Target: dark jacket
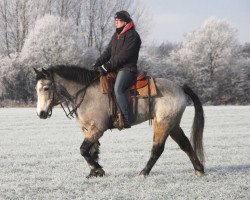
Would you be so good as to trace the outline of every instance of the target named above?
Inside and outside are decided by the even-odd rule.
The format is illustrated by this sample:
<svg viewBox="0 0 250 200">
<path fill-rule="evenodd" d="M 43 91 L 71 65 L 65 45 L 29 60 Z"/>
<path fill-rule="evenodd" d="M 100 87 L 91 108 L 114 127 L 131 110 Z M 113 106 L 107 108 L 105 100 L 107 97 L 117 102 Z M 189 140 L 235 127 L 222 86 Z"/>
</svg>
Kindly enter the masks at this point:
<svg viewBox="0 0 250 200">
<path fill-rule="evenodd" d="M 100 66 L 104 64 L 109 61 L 111 62 L 112 68 L 113 69 L 117 71 L 122 70 L 136 71 L 137 67 L 137 64 L 141 42 L 140 36 L 134 28 L 128 30 L 124 33 L 118 36 L 117 32 L 112 36 L 111 40 L 108 46 L 101 56 L 97 60 L 96 64 Z"/>
</svg>

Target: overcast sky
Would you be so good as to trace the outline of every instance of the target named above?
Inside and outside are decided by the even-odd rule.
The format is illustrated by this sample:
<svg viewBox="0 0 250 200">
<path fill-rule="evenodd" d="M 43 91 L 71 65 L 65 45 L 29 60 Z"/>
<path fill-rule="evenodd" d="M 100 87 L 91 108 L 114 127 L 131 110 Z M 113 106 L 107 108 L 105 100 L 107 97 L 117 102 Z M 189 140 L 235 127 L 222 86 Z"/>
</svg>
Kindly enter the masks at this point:
<svg viewBox="0 0 250 200">
<path fill-rule="evenodd" d="M 144 0 L 147 6 L 152 17 L 152 24 L 149 39 L 151 41 L 159 42 L 166 41 L 179 42 L 183 40 L 184 34 L 192 31 L 196 29 L 207 19 L 212 16 L 228 20 L 232 25 L 232 26 L 238 30 L 238 38 L 241 43 L 250 42 L 250 0 Z"/>
</svg>

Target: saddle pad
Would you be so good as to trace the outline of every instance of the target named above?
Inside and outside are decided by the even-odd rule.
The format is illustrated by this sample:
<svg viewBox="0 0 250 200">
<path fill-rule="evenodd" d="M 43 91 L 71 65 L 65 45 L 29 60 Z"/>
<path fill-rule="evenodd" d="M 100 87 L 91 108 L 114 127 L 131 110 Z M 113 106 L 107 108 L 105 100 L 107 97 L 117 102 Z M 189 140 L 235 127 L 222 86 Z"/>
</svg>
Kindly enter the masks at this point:
<svg viewBox="0 0 250 200">
<path fill-rule="evenodd" d="M 141 82 L 140 84 L 140 88 L 137 88 L 137 93 L 136 91 L 137 97 L 148 97 L 149 88 L 148 85 L 149 80 L 150 82 L 150 92 L 151 96 L 156 96 L 157 94 L 157 92 L 155 84 L 153 79 L 152 78 L 141 81 L 137 81 L 137 82 Z M 104 95 L 108 93 L 108 82 L 107 77 L 103 76 L 100 79 L 100 83 L 101 89 Z M 132 85 L 129 89 L 132 96 L 134 92 L 135 91 L 131 89 L 135 87 L 133 86 Z"/>
<path fill-rule="evenodd" d="M 148 97 L 149 91 L 148 83 L 147 85 L 141 88 L 137 89 L 137 98 L 138 96 L 141 97 Z M 155 84 L 153 79 L 151 78 L 149 79 L 150 83 L 150 96 L 152 96 L 152 97 L 157 95 L 157 92 Z"/>
<path fill-rule="evenodd" d="M 101 76 L 100 78 L 100 82 L 102 90 L 102 92 L 106 94 L 107 92 L 108 94 L 109 86 L 108 80 L 111 79 L 115 79 L 116 77 L 114 73 L 111 73 L 106 76 Z M 138 80 L 137 78 L 136 85 L 136 87 L 137 89 L 145 87 L 147 84 L 148 86 L 149 79 L 148 79 L 144 77 L 144 79 Z M 134 90 L 135 86 L 135 85 L 131 85 L 128 89 L 129 90 Z"/>
</svg>

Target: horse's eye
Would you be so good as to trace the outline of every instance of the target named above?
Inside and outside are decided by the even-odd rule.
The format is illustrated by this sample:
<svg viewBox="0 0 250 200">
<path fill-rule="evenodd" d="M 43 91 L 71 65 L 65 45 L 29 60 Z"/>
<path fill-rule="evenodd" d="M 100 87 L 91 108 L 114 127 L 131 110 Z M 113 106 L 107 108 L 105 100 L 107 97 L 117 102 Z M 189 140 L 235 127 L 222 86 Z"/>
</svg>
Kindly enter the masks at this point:
<svg viewBox="0 0 250 200">
<path fill-rule="evenodd" d="M 49 87 L 44 87 L 44 91 L 48 91 L 49 89 Z"/>
</svg>

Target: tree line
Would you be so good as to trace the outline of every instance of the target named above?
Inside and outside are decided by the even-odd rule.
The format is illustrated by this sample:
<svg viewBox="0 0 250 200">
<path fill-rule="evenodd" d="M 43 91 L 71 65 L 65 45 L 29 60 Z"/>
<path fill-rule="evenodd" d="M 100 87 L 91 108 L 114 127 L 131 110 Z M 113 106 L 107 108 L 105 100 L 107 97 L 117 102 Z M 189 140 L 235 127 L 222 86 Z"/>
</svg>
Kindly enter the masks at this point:
<svg viewBox="0 0 250 200">
<path fill-rule="evenodd" d="M 238 40 L 237 31 L 229 22 L 212 17 L 208 19 L 198 28 L 184 37 L 184 41 L 179 44 L 168 42 L 163 43 L 157 46 L 154 45 L 148 48 L 147 52 L 141 65 L 146 66 L 149 71 L 156 76 L 161 76 L 172 80 L 179 83 L 181 85 L 186 83 L 195 89 L 201 98 L 203 102 L 209 105 L 232 104 L 248 104 L 250 101 L 250 94 L 249 90 L 250 82 L 250 43 L 240 44 Z"/>
<path fill-rule="evenodd" d="M 113 23 L 111 23 L 114 17 L 114 13 L 122 9 L 129 10 L 135 21 L 139 24 L 143 24 L 143 20 L 147 19 L 145 6 L 139 1 L 131 0 L 52 0 L 41 0 L 37 1 L 29 0 L 0 0 L 0 44 L 3 46 L 0 50 L 0 54 L 6 55 L 11 58 L 11 54 L 20 53 L 25 41 L 29 33 L 34 27 L 36 21 L 46 15 L 54 15 L 66 19 L 71 18 L 77 29 L 78 33 L 80 34 L 85 46 L 90 47 L 95 47 L 100 52 L 102 52 L 106 41 L 109 37 L 113 29 Z M 140 25 L 140 29 L 144 29 L 144 25 Z"/>
<path fill-rule="evenodd" d="M 147 70 L 149 74 L 155 77 L 164 77 L 176 82 L 181 85 L 185 83 L 191 86 L 201 98 L 203 103 L 211 105 L 228 104 L 246 104 L 250 102 L 249 96 L 250 56 L 250 43 L 240 44 L 238 40 L 237 31 L 230 23 L 225 20 L 214 18 L 207 19 L 199 28 L 186 35 L 181 43 L 166 41 L 160 44 L 146 44 L 149 16 L 147 9 L 140 1 L 110 0 L 43 0 L 39 1 L 25 0 L 0 0 L 0 43 L 1 47 L 0 52 L 0 106 L 16 104 L 31 104 L 35 102 L 34 77 L 32 66 L 38 68 L 61 64 L 68 65 L 77 65 L 88 68 L 103 51 L 114 31 L 114 12 L 124 9 L 130 12 L 143 41 L 138 64 L 140 69 Z"/>
</svg>

